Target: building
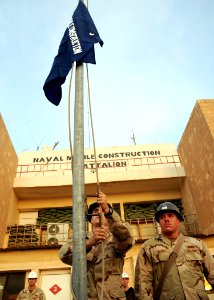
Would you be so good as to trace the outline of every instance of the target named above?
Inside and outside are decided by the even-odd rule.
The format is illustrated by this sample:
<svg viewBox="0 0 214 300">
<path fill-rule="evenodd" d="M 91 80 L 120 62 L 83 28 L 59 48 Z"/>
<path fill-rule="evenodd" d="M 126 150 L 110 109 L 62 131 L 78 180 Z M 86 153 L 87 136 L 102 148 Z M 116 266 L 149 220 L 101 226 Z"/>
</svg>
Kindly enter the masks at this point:
<svg viewBox="0 0 214 300">
<path fill-rule="evenodd" d="M 172 201 L 179 206 L 186 219 L 180 230 L 194 236 L 199 236 L 207 245 L 214 256 L 214 223 L 213 219 L 214 179 L 214 100 L 199 100 L 196 104 L 180 142 L 178 148 L 173 144 L 137 145 L 122 147 L 96 148 L 100 187 L 108 196 L 108 201 L 119 214 L 130 223 L 136 242 L 134 246 L 127 254 L 124 269 L 130 276 L 130 284 L 133 285 L 135 261 L 140 247 L 143 241 L 155 235 L 160 230 L 154 219 L 154 215 L 157 205 L 165 201 Z M 39 275 L 38 285 L 44 290 L 48 299 L 71 299 L 70 290 L 70 267 L 63 264 L 58 258 L 58 249 L 72 236 L 72 182 L 71 155 L 68 149 L 59 151 L 45 147 L 40 151 L 19 153 L 18 158 L 11 141 L 2 118 L 0 118 L 0 155 L 5 158 L 0 162 L 0 204 L 5 213 L 1 213 L 0 250 L 1 254 L 0 265 L 0 299 L 16 299 L 17 292 L 23 288 L 26 281 L 26 274 L 32 270 L 37 271 Z M 92 149 L 85 149 L 85 193 L 88 205 L 95 200 L 92 196 L 96 194 L 97 176 L 95 165 L 95 157 Z"/>
</svg>

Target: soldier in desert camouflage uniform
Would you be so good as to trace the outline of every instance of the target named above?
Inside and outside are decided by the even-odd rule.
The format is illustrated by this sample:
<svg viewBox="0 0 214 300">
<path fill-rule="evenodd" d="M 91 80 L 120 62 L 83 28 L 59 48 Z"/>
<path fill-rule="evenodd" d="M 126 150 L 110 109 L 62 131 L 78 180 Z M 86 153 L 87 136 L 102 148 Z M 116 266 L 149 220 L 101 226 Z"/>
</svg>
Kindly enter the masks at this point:
<svg viewBox="0 0 214 300">
<path fill-rule="evenodd" d="M 119 215 L 117 214 L 107 202 L 106 195 L 101 192 L 97 198 L 97 202 L 90 204 L 88 211 L 88 219 L 92 226 L 92 232 L 86 239 L 86 248 L 88 292 L 88 299 L 98 300 L 102 298 L 101 291 L 103 286 L 103 299 L 108 300 L 113 299 L 122 300 L 126 300 L 124 289 L 123 291 L 121 276 L 123 269 L 124 259 L 126 252 L 133 246 L 133 239 L 130 231 L 129 224 L 122 222 Z M 62 246 L 59 252 L 59 258 L 66 264 L 72 265 L 72 241 Z M 102 276 L 102 262 L 104 258 L 104 279 Z M 102 224 L 100 227 L 100 216 L 97 214 L 101 214 Z"/>
<path fill-rule="evenodd" d="M 163 270 L 164 264 L 168 259 L 173 250 L 179 236 L 179 225 L 183 218 L 178 209 L 173 203 L 165 202 L 158 207 L 155 216 L 156 221 L 160 223 L 162 234 L 143 243 L 143 244 L 138 255 L 135 272 L 135 287 L 136 299 L 141 300 L 149 300 L 156 299 L 158 283 Z M 200 299 L 205 300 L 209 299 L 205 290 L 204 279 L 204 275 L 211 285 L 214 285 L 214 259 L 204 244 L 201 240 L 186 236 L 185 237 L 177 257 L 166 276 L 159 299 L 162 300 L 176 299 L 183 300 L 196 300 Z"/>
<path fill-rule="evenodd" d="M 27 289 L 23 289 L 18 295 L 17 300 L 46 300 L 45 294 L 44 294 L 43 290 L 37 287 L 36 286 L 37 277 L 38 277 L 36 272 L 33 271 L 29 273 L 28 278 L 28 287 Z"/>
</svg>

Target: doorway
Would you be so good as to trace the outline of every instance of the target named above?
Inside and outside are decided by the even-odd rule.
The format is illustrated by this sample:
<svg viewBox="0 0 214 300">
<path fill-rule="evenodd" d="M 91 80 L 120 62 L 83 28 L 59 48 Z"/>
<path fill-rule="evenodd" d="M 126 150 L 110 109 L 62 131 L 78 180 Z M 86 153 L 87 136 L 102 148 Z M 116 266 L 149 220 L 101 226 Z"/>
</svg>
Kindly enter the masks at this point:
<svg viewBox="0 0 214 300">
<path fill-rule="evenodd" d="M 25 279 L 26 273 L 24 272 L 17 272 L 15 273 L 0 273 L 0 300 L 16 300 L 17 297 L 20 291 L 24 288 L 25 284 Z"/>
</svg>

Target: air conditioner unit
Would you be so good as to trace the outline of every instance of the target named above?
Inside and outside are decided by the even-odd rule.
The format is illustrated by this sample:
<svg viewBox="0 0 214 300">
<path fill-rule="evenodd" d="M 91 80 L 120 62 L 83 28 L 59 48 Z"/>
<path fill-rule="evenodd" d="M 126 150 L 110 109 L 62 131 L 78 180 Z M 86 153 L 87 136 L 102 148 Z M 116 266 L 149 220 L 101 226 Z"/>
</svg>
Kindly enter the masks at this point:
<svg viewBox="0 0 214 300">
<path fill-rule="evenodd" d="M 48 223 L 47 228 L 47 241 L 48 245 L 61 245 L 65 244 L 68 240 L 69 223 Z"/>
</svg>

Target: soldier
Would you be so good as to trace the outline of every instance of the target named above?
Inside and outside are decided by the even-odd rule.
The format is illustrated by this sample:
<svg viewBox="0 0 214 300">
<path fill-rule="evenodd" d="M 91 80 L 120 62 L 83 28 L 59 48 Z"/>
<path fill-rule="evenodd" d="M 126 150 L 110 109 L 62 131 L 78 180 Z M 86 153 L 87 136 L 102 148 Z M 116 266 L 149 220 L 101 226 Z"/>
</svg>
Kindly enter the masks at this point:
<svg viewBox="0 0 214 300">
<path fill-rule="evenodd" d="M 37 279 L 38 277 L 36 272 L 33 271 L 29 273 L 28 278 L 28 287 L 27 289 L 23 289 L 18 295 L 17 300 L 46 300 L 45 294 L 44 294 L 43 290 L 37 287 L 36 286 Z"/>
<path fill-rule="evenodd" d="M 161 229 L 161 234 L 154 238 L 150 239 L 143 243 L 137 258 L 135 273 L 135 287 L 136 299 L 140 300 L 144 299 L 149 300 L 154 299 L 167 300 L 171 299 L 190 300 L 209 299 L 205 291 L 204 276 L 212 286 L 214 283 L 214 260 L 207 248 L 201 240 L 182 235 L 179 231 L 179 226 L 183 218 L 178 208 L 172 202 L 166 202 L 158 206 L 155 216 L 156 221 L 159 222 Z"/>
<path fill-rule="evenodd" d="M 133 246 L 133 238 L 130 231 L 129 224 L 122 222 L 119 215 L 117 214 L 107 202 L 107 196 L 101 192 L 97 198 L 97 202 L 93 203 L 89 206 L 87 217 L 92 226 L 92 232 L 86 237 L 86 247 L 88 294 L 88 299 L 96 300 L 101 299 L 109 300 L 112 299 L 124 300 L 126 299 L 121 280 L 121 276 L 123 268 L 125 254 Z M 66 264 L 72 265 L 72 256 L 73 246 L 72 241 L 62 246 L 59 252 L 59 258 Z M 100 225 L 100 215 L 102 221 Z M 101 276 L 104 271 L 104 277 Z M 104 263 L 102 263 L 104 258 Z"/>
<path fill-rule="evenodd" d="M 133 287 L 129 287 L 129 275 L 127 273 L 123 272 L 122 274 L 122 278 L 123 286 L 126 296 L 126 299 L 129 300 L 135 300 L 135 296 Z"/>
</svg>

